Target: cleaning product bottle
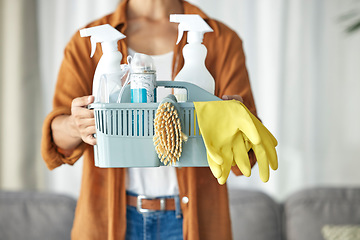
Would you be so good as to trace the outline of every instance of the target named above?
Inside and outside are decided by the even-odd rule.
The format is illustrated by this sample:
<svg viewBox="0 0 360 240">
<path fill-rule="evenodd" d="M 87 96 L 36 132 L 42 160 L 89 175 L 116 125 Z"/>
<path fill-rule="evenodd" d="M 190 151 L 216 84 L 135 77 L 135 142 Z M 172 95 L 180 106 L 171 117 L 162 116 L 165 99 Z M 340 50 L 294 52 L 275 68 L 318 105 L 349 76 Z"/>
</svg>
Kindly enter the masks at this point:
<svg viewBox="0 0 360 240">
<path fill-rule="evenodd" d="M 213 32 L 213 30 L 198 14 L 172 14 L 170 17 L 170 22 L 174 22 L 179 23 L 177 45 L 182 38 L 184 31 L 188 31 L 187 40 L 187 44 L 183 47 L 184 65 L 173 81 L 183 81 L 192 83 L 200 87 L 213 94 L 215 89 L 215 81 L 205 65 L 205 61 L 207 53 L 207 49 L 202 43 L 204 33 L 209 32 Z M 187 101 L 187 94 L 185 89 L 174 89 L 174 94 L 179 102 Z"/>
<path fill-rule="evenodd" d="M 121 65 L 122 55 L 118 50 L 118 46 L 117 42 L 122 39 L 126 37 L 126 36 L 108 24 L 104 24 L 106 25 L 102 25 L 89 28 L 81 29 L 80 32 L 81 37 L 90 37 L 91 45 L 91 57 L 93 57 L 96 49 L 96 45 L 98 42 L 101 43 L 103 54 L 98 63 L 95 72 L 93 82 L 93 94 L 95 98 L 95 102 L 108 102 L 110 97 L 109 97 L 112 93 L 107 90 L 110 89 L 114 89 L 114 85 L 119 84 L 121 89 L 121 77 L 127 69 L 126 64 Z M 104 94 L 106 95 L 104 98 Z"/>
<path fill-rule="evenodd" d="M 127 58 L 130 66 L 130 77 L 131 99 L 131 103 L 145 103 L 156 102 L 156 71 L 155 64 L 151 56 L 145 54 L 139 53 L 135 53 L 134 58 Z M 128 60 L 131 59 L 131 61 Z"/>
</svg>

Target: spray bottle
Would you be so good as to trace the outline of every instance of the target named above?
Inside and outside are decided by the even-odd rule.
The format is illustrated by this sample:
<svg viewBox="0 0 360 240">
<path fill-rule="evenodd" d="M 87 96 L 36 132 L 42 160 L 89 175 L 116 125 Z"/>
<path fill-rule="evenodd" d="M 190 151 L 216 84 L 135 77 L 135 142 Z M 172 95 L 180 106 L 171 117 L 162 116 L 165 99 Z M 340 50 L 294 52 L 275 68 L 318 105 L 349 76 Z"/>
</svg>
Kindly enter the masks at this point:
<svg viewBox="0 0 360 240">
<path fill-rule="evenodd" d="M 122 39 L 126 37 L 126 36 L 108 24 L 87 28 L 80 30 L 81 37 L 90 37 L 91 45 L 91 59 L 95 52 L 97 42 L 101 43 L 103 54 L 98 63 L 97 67 L 95 71 L 93 82 L 93 94 L 95 98 L 95 102 L 116 102 L 116 96 L 114 101 L 110 101 L 110 96 L 114 94 L 116 91 L 120 92 L 121 86 L 121 79 L 126 73 L 128 68 L 126 64 L 121 65 L 122 55 L 118 50 L 118 46 L 117 42 Z"/>
<path fill-rule="evenodd" d="M 206 47 L 202 44 L 203 36 L 206 32 L 213 32 L 213 30 L 198 14 L 172 14 L 170 17 L 170 22 L 174 22 L 179 23 L 177 45 L 182 38 L 184 31 L 188 31 L 187 40 L 187 44 L 183 47 L 184 65 L 175 78 L 174 81 L 183 81 L 193 83 L 214 95 L 215 83 L 212 76 L 205 65 L 205 61 L 207 53 Z M 174 94 L 179 102 L 183 102 L 187 100 L 187 94 L 185 89 L 174 89 Z"/>
</svg>

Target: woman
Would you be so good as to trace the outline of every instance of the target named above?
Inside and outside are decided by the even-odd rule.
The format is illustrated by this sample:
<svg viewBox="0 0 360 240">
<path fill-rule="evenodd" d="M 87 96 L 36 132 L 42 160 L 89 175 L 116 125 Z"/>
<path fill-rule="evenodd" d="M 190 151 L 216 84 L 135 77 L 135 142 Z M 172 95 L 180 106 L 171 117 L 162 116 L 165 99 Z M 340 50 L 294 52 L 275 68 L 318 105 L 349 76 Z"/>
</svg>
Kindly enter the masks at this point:
<svg viewBox="0 0 360 240">
<path fill-rule="evenodd" d="M 85 107 L 95 99 L 91 96 L 92 81 L 97 62 L 101 56 L 101 51 L 97 51 L 92 59 L 90 59 L 90 40 L 81 38 L 77 32 L 66 47 L 63 62 L 60 69 L 53 104 L 53 110 L 45 120 L 43 129 L 42 150 L 43 157 L 49 169 L 53 169 L 63 164 L 74 164 L 83 154 L 84 160 L 81 192 L 78 200 L 72 233 L 72 239 L 142 239 L 146 237 L 159 239 L 232 239 L 226 186 L 220 186 L 208 168 L 194 168 L 114 169 L 102 169 L 94 167 L 93 146 L 97 142 L 91 135 L 95 133 L 94 114 Z M 127 36 L 125 40 L 119 41 L 119 50 L 124 54 L 123 63 L 129 53 L 140 52 L 153 56 L 157 65 L 158 77 L 160 73 L 166 79 L 174 78 L 184 64 L 181 51 L 186 42 L 185 36 L 177 47 L 175 44 L 177 36 L 177 24 L 169 23 L 169 14 L 199 14 L 213 28 L 214 32 L 205 34 L 204 44 L 208 49 L 206 65 L 215 80 L 215 95 L 228 99 L 236 99 L 242 101 L 255 115 L 256 112 L 246 69 L 242 43 L 237 34 L 223 24 L 208 17 L 198 8 L 184 1 L 178 0 L 123 0 L 114 13 L 93 22 L 85 27 L 91 27 L 108 23 Z M 141 207 L 135 200 L 137 195 L 143 195 L 156 200 L 145 199 L 141 201 Z M 151 211 L 147 214 L 137 210 L 145 208 L 146 203 Z M 159 207 L 165 200 L 167 209 L 156 211 Z M 233 167 L 234 174 L 241 175 L 239 168 Z M 250 152 L 252 165 L 256 160 Z"/>
</svg>

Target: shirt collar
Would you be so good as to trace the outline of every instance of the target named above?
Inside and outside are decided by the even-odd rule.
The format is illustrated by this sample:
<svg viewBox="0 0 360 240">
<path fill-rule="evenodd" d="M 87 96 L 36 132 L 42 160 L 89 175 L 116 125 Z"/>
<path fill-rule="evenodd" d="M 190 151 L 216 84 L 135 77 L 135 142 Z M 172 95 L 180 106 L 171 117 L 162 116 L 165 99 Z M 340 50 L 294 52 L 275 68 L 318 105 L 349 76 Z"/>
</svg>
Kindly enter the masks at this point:
<svg viewBox="0 0 360 240">
<path fill-rule="evenodd" d="M 109 24 L 115 28 L 118 28 L 122 33 L 125 30 L 127 21 L 127 10 L 126 12 L 128 1 L 130 0 L 123 0 L 125 1 L 121 1 L 121 2 L 118 6 L 115 12 L 111 15 L 109 20 Z"/>
<path fill-rule="evenodd" d="M 209 20 L 209 18 L 204 12 L 194 5 L 191 4 L 186 1 L 183 1 L 183 6 L 185 15 L 186 14 L 197 14 L 205 20 Z"/>
</svg>

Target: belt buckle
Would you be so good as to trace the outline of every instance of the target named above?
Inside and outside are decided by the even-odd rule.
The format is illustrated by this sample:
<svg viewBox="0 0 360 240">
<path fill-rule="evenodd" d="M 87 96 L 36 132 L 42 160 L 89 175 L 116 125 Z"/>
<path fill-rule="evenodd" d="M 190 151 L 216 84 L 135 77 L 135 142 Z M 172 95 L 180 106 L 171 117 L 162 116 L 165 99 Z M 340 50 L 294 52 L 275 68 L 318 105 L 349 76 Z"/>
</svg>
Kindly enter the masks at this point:
<svg viewBox="0 0 360 240">
<path fill-rule="evenodd" d="M 160 201 L 160 211 L 165 211 L 166 207 L 166 202 L 165 198 L 149 198 L 143 195 L 138 195 L 137 198 L 137 205 L 136 207 L 138 212 L 143 213 L 154 212 L 157 210 L 146 209 L 142 208 L 142 200 L 145 199 L 150 200 L 159 199 Z"/>
</svg>

